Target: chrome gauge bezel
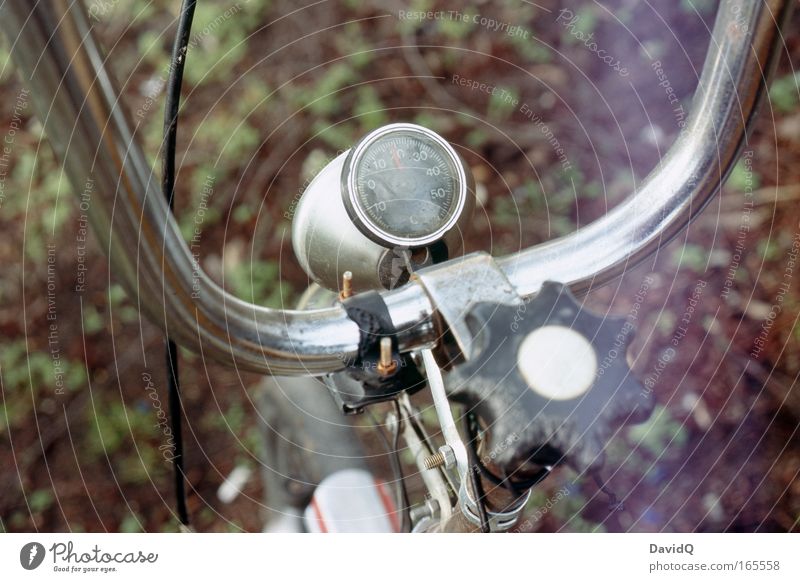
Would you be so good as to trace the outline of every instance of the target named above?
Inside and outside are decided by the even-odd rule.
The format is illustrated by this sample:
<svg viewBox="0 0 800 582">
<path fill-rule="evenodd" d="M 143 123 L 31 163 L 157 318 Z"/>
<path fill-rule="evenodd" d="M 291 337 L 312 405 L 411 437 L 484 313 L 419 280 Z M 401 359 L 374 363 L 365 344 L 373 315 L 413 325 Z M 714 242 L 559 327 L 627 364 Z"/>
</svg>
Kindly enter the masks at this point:
<svg viewBox="0 0 800 582">
<path fill-rule="evenodd" d="M 416 248 L 428 246 L 440 240 L 456 225 L 465 209 L 468 193 L 468 180 L 464 162 L 452 146 L 438 134 L 424 127 L 407 123 L 397 123 L 382 127 L 365 136 L 348 154 L 342 171 L 342 198 L 348 214 L 353 222 L 362 233 L 376 243 L 389 248 L 393 247 Z M 358 196 L 357 180 L 358 168 L 365 154 L 374 143 L 388 135 L 397 132 L 417 134 L 421 137 L 434 143 L 449 160 L 455 170 L 456 185 L 454 189 L 457 199 L 454 205 L 455 209 L 445 224 L 435 231 L 423 237 L 399 237 L 387 232 L 375 224 L 363 208 Z"/>
</svg>

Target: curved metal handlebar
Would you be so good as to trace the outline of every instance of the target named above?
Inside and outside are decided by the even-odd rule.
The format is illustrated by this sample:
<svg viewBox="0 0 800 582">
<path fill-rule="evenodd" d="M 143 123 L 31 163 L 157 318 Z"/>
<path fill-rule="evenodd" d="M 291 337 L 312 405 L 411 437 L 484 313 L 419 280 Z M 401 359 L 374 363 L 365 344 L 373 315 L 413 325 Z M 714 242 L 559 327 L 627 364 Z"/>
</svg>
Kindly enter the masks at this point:
<svg viewBox="0 0 800 582">
<path fill-rule="evenodd" d="M 226 361 L 246 369 L 277 375 L 317 374 L 342 367 L 345 359 L 355 356 L 360 332 L 341 308 L 307 312 L 273 310 L 243 302 L 222 290 L 197 265 L 161 194 L 160 187 L 125 116 L 117 92 L 81 2 L 69 1 L 31 3 L 26 0 L 5 1 L 0 12 L 0 23 L 12 45 L 12 55 L 27 84 L 31 86 L 35 108 L 77 194 L 89 189 L 91 198 L 88 213 L 93 229 L 107 252 L 112 276 L 119 280 L 150 319 L 169 331 L 170 338 L 211 358 Z"/>
<path fill-rule="evenodd" d="M 600 219 L 571 234 L 497 261 L 521 295 L 536 293 L 543 282 L 549 279 L 569 285 L 576 293 L 590 286 L 605 283 L 649 256 L 679 233 L 714 197 L 737 158 L 761 96 L 767 89 L 767 79 L 777 60 L 781 43 L 780 30 L 790 12 L 791 2 L 782 1 L 741 0 L 722 2 L 719 7 L 709 48 L 687 123 L 664 158 L 635 193 Z"/>
<path fill-rule="evenodd" d="M 51 142 L 76 193 L 91 190 L 90 220 L 108 255 L 113 276 L 119 279 L 150 319 L 169 332 L 170 337 L 208 357 L 264 374 L 307 375 L 339 370 L 356 353 L 360 331 L 340 307 L 314 311 L 274 310 L 244 302 L 225 292 L 205 275 L 193 258 L 166 206 L 155 178 L 119 102 L 119 96 L 80 2 L 35 2 L 6 0 L 0 8 L 0 23 L 12 46 L 12 56 L 31 90 L 35 106 Z M 792 4 L 787 0 L 751 1 L 725 0 L 719 8 L 710 47 L 687 126 L 666 157 L 635 194 L 604 217 L 571 235 L 498 260 L 520 296 L 534 295 L 547 278 L 569 284 L 578 292 L 594 282 L 604 282 L 646 257 L 681 230 L 708 203 L 733 164 L 778 51 L 781 26 Z M 435 343 L 434 306 L 420 285 L 413 282 L 402 289 L 384 294 L 403 349 L 420 348 Z"/>
</svg>

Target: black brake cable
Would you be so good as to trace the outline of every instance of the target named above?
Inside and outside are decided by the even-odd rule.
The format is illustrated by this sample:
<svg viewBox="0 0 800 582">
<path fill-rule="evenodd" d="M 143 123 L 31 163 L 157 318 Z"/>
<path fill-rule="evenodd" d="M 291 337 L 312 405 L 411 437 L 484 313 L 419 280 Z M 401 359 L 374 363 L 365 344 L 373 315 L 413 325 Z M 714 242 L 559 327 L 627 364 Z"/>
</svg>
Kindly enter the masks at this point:
<svg viewBox="0 0 800 582">
<path fill-rule="evenodd" d="M 165 103 L 162 178 L 162 192 L 168 204 L 170 212 L 174 212 L 175 177 L 175 166 L 178 116 L 184 67 L 192 23 L 197 0 L 183 0 L 171 56 Z M 174 465 L 174 480 L 177 514 L 182 525 L 188 528 L 190 523 L 186 502 L 186 495 L 182 430 L 182 410 L 178 370 L 179 364 L 177 346 L 166 331 L 166 361 L 168 377 L 169 411 L 171 428 L 175 446 Z"/>
<path fill-rule="evenodd" d="M 474 493 L 480 523 L 481 533 L 490 533 L 491 529 L 485 503 L 485 494 L 481 483 L 482 465 L 477 455 L 477 421 L 473 414 L 467 414 L 465 419 L 466 423 L 468 440 L 467 447 L 470 483 Z"/>
<path fill-rule="evenodd" d="M 410 531 L 411 527 L 410 520 L 410 501 L 405 483 L 399 449 L 400 441 L 400 437 L 402 430 L 402 418 L 400 406 L 397 400 L 393 400 L 394 405 L 396 420 L 392 446 L 394 461 L 395 459 L 397 477 L 399 482 L 400 490 L 401 516 L 401 532 Z"/>
<path fill-rule="evenodd" d="M 379 421 L 370 410 L 370 415 L 380 437 L 390 455 L 390 462 L 396 483 L 396 502 L 401 514 L 400 532 L 405 532 L 410 531 L 411 527 L 410 512 L 410 500 L 405 483 L 403 470 L 399 452 L 399 440 L 402 428 L 402 420 L 400 406 L 396 399 L 394 402 L 396 420 L 392 436 L 392 441 L 390 442 L 379 425 Z"/>
<path fill-rule="evenodd" d="M 499 476 L 491 472 L 482 462 L 478 461 L 477 465 L 479 470 L 484 477 L 494 485 L 503 487 L 518 496 L 542 482 L 551 473 L 551 468 L 543 467 L 532 476 L 527 478 L 516 480 L 507 475 Z M 470 440 L 477 439 L 478 429 L 478 424 L 477 419 L 474 413 L 470 412 L 467 415 L 467 429 Z"/>
</svg>

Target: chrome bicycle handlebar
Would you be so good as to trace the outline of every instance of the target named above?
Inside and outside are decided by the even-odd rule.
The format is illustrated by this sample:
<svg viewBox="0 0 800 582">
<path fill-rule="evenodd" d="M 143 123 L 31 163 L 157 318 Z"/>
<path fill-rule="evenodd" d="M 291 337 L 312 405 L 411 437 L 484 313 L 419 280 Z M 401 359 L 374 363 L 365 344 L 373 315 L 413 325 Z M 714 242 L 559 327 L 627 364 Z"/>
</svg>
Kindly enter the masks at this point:
<svg viewBox="0 0 800 582">
<path fill-rule="evenodd" d="M 710 44 L 689 117 L 679 136 L 657 168 L 652 171 L 637 191 L 603 217 L 570 235 L 545 243 L 498 261 L 520 294 L 526 296 L 537 292 L 543 282 L 549 279 L 571 285 L 572 291 L 581 291 L 593 284 L 605 283 L 650 255 L 680 232 L 713 198 L 735 162 L 755 114 L 760 97 L 767 89 L 767 79 L 776 62 L 781 43 L 780 30 L 790 11 L 791 1 L 725 1 L 719 6 Z"/>
<path fill-rule="evenodd" d="M 108 255 L 112 273 L 138 303 L 139 307 L 176 341 L 208 357 L 264 374 L 297 375 L 320 374 L 340 369 L 356 354 L 360 331 L 340 307 L 311 311 L 269 309 L 237 299 L 212 282 L 195 262 L 161 194 L 160 189 L 120 103 L 119 95 L 82 4 L 73 0 L 29 3 L 25 0 L 6 0 L 0 8 L 0 25 L 12 44 L 12 57 L 32 92 L 36 111 L 76 193 L 91 188 L 90 220 Z M 567 283 L 578 291 L 615 277 L 677 234 L 712 199 L 736 158 L 777 55 L 781 28 L 792 4 L 787 0 L 748 1 L 724 0 L 719 8 L 710 46 L 688 124 L 665 158 L 636 192 L 606 216 L 572 234 L 497 260 L 520 296 L 532 296 L 547 278 Z M 384 296 L 404 350 L 429 346 L 436 342 L 434 319 L 435 307 L 419 282 L 413 282 Z"/>
</svg>

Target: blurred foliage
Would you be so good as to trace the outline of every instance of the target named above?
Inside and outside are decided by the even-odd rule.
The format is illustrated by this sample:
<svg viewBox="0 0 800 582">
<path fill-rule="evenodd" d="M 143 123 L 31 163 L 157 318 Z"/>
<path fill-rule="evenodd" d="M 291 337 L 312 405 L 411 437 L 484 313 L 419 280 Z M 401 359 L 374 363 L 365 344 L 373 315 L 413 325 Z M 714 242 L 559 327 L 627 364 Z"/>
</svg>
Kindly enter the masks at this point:
<svg viewBox="0 0 800 582">
<path fill-rule="evenodd" d="M 0 404 L 0 430 L 23 427 L 29 422 L 37 403 L 41 399 L 52 398 L 54 388 L 53 359 L 48 351 L 31 349 L 30 344 L 23 339 L 4 342 L 0 355 L 0 375 L 2 379 L 3 400 Z M 71 360 L 62 356 L 60 360 L 65 390 L 73 392 L 85 387 L 87 379 L 85 363 L 78 360 Z"/>
<path fill-rule="evenodd" d="M 693 243 L 686 243 L 679 247 L 675 247 L 672 252 L 672 263 L 676 269 L 683 269 L 699 273 L 705 272 L 708 262 L 710 249 L 699 244 Z"/>
<path fill-rule="evenodd" d="M 752 169 L 752 163 L 748 169 L 748 166 L 741 158 L 734 166 L 726 182 L 726 188 L 741 193 L 747 191 L 751 192 L 761 186 L 761 179 L 758 173 Z"/>
<path fill-rule="evenodd" d="M 793 111 L 800 102 L 800 72 L 797 72 L 779 77 L 772 82 L 769 94 L 771 104 L 777 111 L 785 113 Z"/>
</svg>

